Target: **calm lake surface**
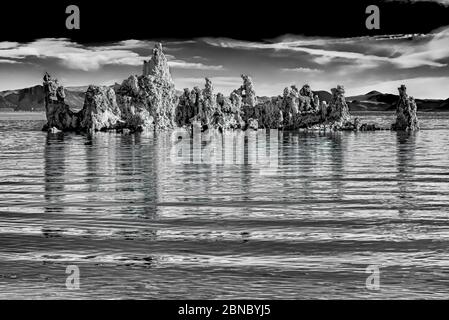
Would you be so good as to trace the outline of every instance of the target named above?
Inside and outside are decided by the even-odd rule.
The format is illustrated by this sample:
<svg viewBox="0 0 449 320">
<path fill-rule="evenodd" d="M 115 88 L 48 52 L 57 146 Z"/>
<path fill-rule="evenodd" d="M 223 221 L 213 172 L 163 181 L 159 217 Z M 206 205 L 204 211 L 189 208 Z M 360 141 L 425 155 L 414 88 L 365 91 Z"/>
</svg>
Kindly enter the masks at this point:
<svg viewBox="0 0 449 320">
<path fill-rule="evenodd" d="M 83 298 L 217 299 L 238 298 L 310 299 L 337 298 L 387 299 L 392 298 L 449 298 L 449 114 L 420 113 L 422 131 L 410 134 L 385 131 L 373 132 L 306 133 L 280 132 L 255 149 L 239 145 L 245 161 L 197 161 L 194 141 L 187 140 L 193 147 L 179 151 L 180 140 L 173 140 L 171 134 L 131 134 L 99 133 L 91 136 L 72 134 L 48 134 L 40 131 L 44 121 L 0 117 L 0 298 L 78 299 Z M 74 264 L 80 269 L 80 290 L 66 289 L 66 268 Z M 380 291 L 366 289 L 367 268 L 370 264 L 380 268 Z M 363 120 L 390 123 L 393 114 L 363 114 Z M 237 159 L 231 148 L 223 149 L 222 159 Z M 262 164 L 250 160 L 262 154 Z"/>
</svg>

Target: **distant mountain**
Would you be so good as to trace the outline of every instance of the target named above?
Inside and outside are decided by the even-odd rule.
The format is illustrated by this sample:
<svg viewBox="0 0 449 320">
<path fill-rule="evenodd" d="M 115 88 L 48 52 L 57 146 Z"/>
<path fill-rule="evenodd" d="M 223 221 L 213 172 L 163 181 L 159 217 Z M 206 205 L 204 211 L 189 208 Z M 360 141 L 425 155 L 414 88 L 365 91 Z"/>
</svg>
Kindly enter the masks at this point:
<svg viewBox="0 0 449 320">
<path fill-rule="evenodd" d="M 318 96 L 321 102 L 322 101 L 326 101 L 328 103 L 330 102 L 332 98 L 332 94 L 329 92 L 322 90 L 318 91 L 313 91 L 313 94 Z"/>
<path fill-rule="evenodd" d="M 2 96 L 0 96 L 0 108 L 6 108 L 8 109 L 13 108 L 13 109 L 15 108 L 15 104 L 9 101 L 9 100 Z"/>
<path fill-rule="evenodd" d="M 36 86 L 23 89 L 0 91 L 0 111 L 4 110 L 25 111 L 45 111 L 44 98 L 44 94 L 42 84 Z M 396 107 L 396 103 L 399 99 L 398 95 L 382 93 L 374 90 L 363 95 L 351 96 L 346 98 L 350 111 L 394 111 Z M 76 87 L 65 87 L 66 97 L 65 101 L 68 105 L 75 110 L 81 109 L 84 103 L 85 93 L 87 90 L 88 86 L 80 86 Z M 432 99 L 415 99 L 418 107 L 418 111 L 449 111 L 449 99 L 444 100 Z M 318 95 L 320 101 L 330 102 L 332 98 L 332 94 L 323 90 L 318 91 L 313 91 L 314 95 Z M 261 103 L 272 98 L 268 97 L 257 97 Z M 183 91 L 177 90 L 178 96 L 182 95 Z"/>
<path fill-rule="evenodd" d="M 381 92 L 374 90 L 372 91 L 371 91 L 365 95 L 371 95 L 372 96 L 382 94 Z"/>
<path fill-rule="evenodd" d="M 394 111 L 399 97 L 398 95 L 388 94 L 383 93 L 376 91 L 372 91 L 364 95 L 352 96 L 346 98 L 350 111 Z M 428 99 L 415 99 L 419 111 L 449 111 L 449 105 L 448 100 Z"/>
<path fill-rule="evenodd" d="M 328 103 L 330 102 L 332 98 L 332 94 L 326 91 L 322 90 L 323 91 L 313 91 L 313 94 L 318 96 L 320 100 L 321 101 L 325 101 Z M 262 103 L 266 102 L 270 100 L 275 97 L 262 96 L 258 96 L 258 102 Z"/>
<path fill-rule="evenodd" d="M 44 93 L 43 86 L 38 85 L 33 87 L 22 89 L 18 91 L 18 102 L 16 107 L 16 111 L 40 110 L 40 109 L 44 110 L 45 106 L 44 105 Z"/>
<path fill-rule="evenodd" d="M 89 86 L 74 86 L 70 87 L 65 87 L 66 92 L 67 90 L 71 92 L 80 92 L 85 93 L 87 90 Z"/>
<path fill-rule="evenodd" d="M 449 99 L 448 99 L 444 101 L 440 106 L 441 109 L 449 109 Z"/>
<path fill-rule="evenodd" d="M 16 111 L 45 111 L 44 92 L 42 84 L 37 86 L 16 90 L 9 90 L 0 92 L 0 109 L 12 109 Z M 70 87 L 66 88 L 66 103 L 72 108 L 77 110 L 82 108 L 84 102 L 84 98 L 87 87 L 83 86 L 84 87 Z"/>
</svg>

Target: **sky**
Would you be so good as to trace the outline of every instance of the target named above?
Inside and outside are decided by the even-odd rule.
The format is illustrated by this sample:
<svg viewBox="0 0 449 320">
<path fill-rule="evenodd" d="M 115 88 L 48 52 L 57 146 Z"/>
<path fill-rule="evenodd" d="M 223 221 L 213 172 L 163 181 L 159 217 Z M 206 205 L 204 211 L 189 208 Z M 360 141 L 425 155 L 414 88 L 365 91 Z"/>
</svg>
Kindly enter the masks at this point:
<svg viewBox="0 0 449 320">
<path fill-rule="evenodd" d="M 299 87 L 307 83 L 315 90 L 329 90 L 339 84 L 346 87 L 346 96 L 363 94 L 373 90 L 397 94 L 397 87 L 401 84 L 407 85 L 409 94 L 417 98 L 449 99 L 449 26 L 442 26 L 428 33 L 374 35 L 341 37 L 334 37 L 285 34 L 272 39 L 258 40 L 237 40 L 233 38 L 213 37 L 201 37 L 177 40 L 158 39 L 163 45 L 177 89 L 190 88 L 194 86 L 204 87 L 204 76 L 211 79 L 217 92 L 228 94 L 242 84 L 240 76 L 243 72 L 252 76 L 258 96 L 281 95 L 285 87 L 295 84 Z M 129 39 L 97 43 L 82 43 L 69 38 L 39 38 L 31 41 L 0 41 L 0 91 L 28 87 L 41 84 L 43 72 L 47 71 L 59 80 L 64 86 L 107 85 L 122 81 L 132 74 L 141 74 L 143 61 L 149 59 L 155 40 Z M 441 3 L 449 4 L 449 0 L 442 0 Z"/>
</svg>

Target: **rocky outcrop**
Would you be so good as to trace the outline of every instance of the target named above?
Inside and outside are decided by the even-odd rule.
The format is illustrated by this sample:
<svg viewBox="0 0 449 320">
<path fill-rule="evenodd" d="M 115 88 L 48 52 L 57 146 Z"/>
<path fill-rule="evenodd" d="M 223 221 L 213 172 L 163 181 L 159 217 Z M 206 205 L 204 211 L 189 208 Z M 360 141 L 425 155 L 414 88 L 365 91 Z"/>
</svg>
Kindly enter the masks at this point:
<svg viewBox="0 0 449 320">
<path fill-rule="evenodd" d="M 114 129 L 122 127 L 121 116 L 120 110 L 117 105 L 114 91 L 109 87 L 89 86 L 86 93 L 83 108 L 78 112 L 72 111 L 68 105 L 64 102 L 65 96 L 64 87 L 59 85 L 57 79 L 52 79 L 50 75 L 46 72 L 43 84 L 45 95 L 45 105 L 47 122 L 44 126 L 43 130 L 48 130 L 52 132 L 63 131 L 94 131 Z"/>
<path fill-rule="evenodd" d="M 256 129 L 260 128 L 281 129 L 299 129 L 348 130 L 357 128 L 351 120 L 348 108 L 344 96 L 344 87 L 338 86 L 333 91 L 333 97 L 329 105 L 324 101 L 320 102 L 318 96 L 314 95 L 309 85 L 304 85 L 300 90 L 294 85 L 289 88 L 285 88 L 282 96 L 274 97 L 265 101 L 257 102 L 256 94 L 251 76 L 242 75 L 243 84 L 239 89 L 235 90 L 227 97 L 220 93 L 214 95 L 211 81 L 206 78 L 206 84 L 204 89 L 196 87 L 191 90 L 185 88 L 176 110 L 176 125 L 181 126 L 188 126 L 196 122 L 201 124 L 203 128 L 208 127 L 223 129 L 245 129 L 249 128 Z"/>
<path fill-rule="evenodd" d="M 178 100 L 166 57 L 163 53 L 161 44 L 156 44 L 151 59 L 144 63 L 143 74 L 139 76 L 131 76 L 120 85 L 112 87 L 89 86 L 85 96 L 83 109 L 75 114 L 64 101 L 65 97 L 64 88 L 58 84 L 57 80 L 52 79 L 47 73 L 44 78 L 45 105 L 47 117 L 47 123 L 43 129 L 47 130 L 54 128 L 63 131 L 94 131 L 126 128 L 135 131 L 149 129 L 168 129 L 174 127 L 174 120 L 175 110 Z"/>
<path fill-rule="evenodd" d="M 215 95 L 212 82 L 206 77 L 205 89 L 201 89 L 195 86 L 192 90 L 184 89 L 184 94 L 180 97 L 176 112 L 176 124 L 179 126 L 189 126 L 195 122 L 200 123 L 203 128 L 207 128 L 211 127 L 223 129 L 234 129 L 241 128 L 245 125 L 241 117 L 241 111 L 242 97 L 235 92 L 231 93 L 229 98 L 220 93 Z"/>
<path fill-rule="evenodd" d="M 153 50 L 153 54 L 150 61 L 144 63 L 143 74 L 140 76 L 131 76 L 120 85 L 115 87 L 115 91 L 117 95 L 117 102 L 122 114 L 124 125 L 131 130 L 144 130 L 151 129 L 162 130 L 174 127 L 175 113 L 175 109 L 178 102 L 174 83 L 172 79 L 166 57 L 163 53 L 161 44 L 157 44 Z"/>
<path fill-rule="evenodd" d="M 213 126 L 217 127 L 221 129 L 245 129 L 247 122 L 243 120 L 242 115 L 242 97 L 237 94 L 238 93 L 232 92 L 229 98 L 223 96 L 221 93 L 217 94 L 217 107 L 216 111 L 214 115 Z"/>
<path fill-rule="evenodd" d="M 206 77 L 204 88 L 185 89 L 182 95 L 178 98 L 168 64 L 161 45 L 157 44 L 153 50 L 151 59 L 144 62 L 142 76 L 133 75 L 119 84 L 110 87 L 88 86 L 82 110 L 77 113 L 72 111 L 65 102 L 65 89 L 46 73 L 44 80 L 45 105 L 47 117 L 46 130 L 57 131 L 93 131 L 119 129 L 132 131 L 149 130 L 162 130 L 186 126 L 199 125 L 203 128 L 234 129 L 257 129 L 261 128 L 295 130 L 301 129 L 312 130 L 357 130 L 368 131 L 381 129 L 375 124 L 361 124 L 357 118 L 352 120 L 345 97 L 345 88 L 340 85 L 333 89 L 329 103 L 320 99 L 307 84 L 298 89 L 295 85 L 285 88 L 282 95 L 268 99 L 257 99 L 254 82 L 249 75 L 241 75 L 243 84 L 227 97 L 220 93 L 215 93 L 212 81 Z M 395 130 L 419 130 L 414 99 L 407 96 L 405 85 L 399 88 L 400 98 L 397 104 L 397 122 L 391 126 Z"/>
<path fill-rule="evenodd" d="M 64 101 L 65 97 L 64 87 L 59 85 L 57 79 L 53 79 L 48 73 L 44 73 L 43 82 L 45 107 L 47 122 L 44 126 L 43 130 L 50 130 L 53 128 L 63 131 L 77 130 L 79 127 L 80 119 L 78 114 L 72 111 Z"/>
<path fill-rule="evenodd" d="M 179 126 L 189 125 L 194 122 L 200 122 L 202 126 L 208 126 L 213 122 L 213 118 L 217 109 L 217 98 L 213 91 L 213 87 L 211 81 L 207 78 L 205 78 L 205 88 L 201 89 L 198 87 L 194 87 L 191 91 L 187 88 L 184 89 L 184 94 L 179 98 L 179 102 L 176 111 L 175 123 Z"/>
<path fill-rule="evenodd" d="M 317 111 L 319 107 L 319 100 L 318 96 L 314 96 L 312 91 L 309 85 L 305 84 L 301 89 L 299 93 L 300 105 L 299 109 L 301 110 L 299 111 Z"/>
<path fill-rule="evenodd" d="M 153 76 L 170 83 L 173 83 L 167 60 L 163 52 L 162 44 L 158 42 L 153 50 L 152 56 L 150 60 L 144 62 L 142 76 Z"/>
<path fill-rule="evenodd" d="M 391 129 L 398 131 L 414 131 L 419 130 L 419 124 L 417 116 L 417 106 L 415 101 L 413 97 L 407 95 L 406 88 L 405 84 L 398 88 L 399 94 L 399 99 L 396 106 L 396 122 L 392 124 Z"/>
<path fill-rule="evenodd" d="M 183 94 L 179 98 L 179 102 L 176 108 L 175 115 L 175 121 L 177 125 L 181 127 L 186 125 L 190 125 L 194 121 L 194 117 L 199 113 L 199 108 L 201 97 L 201 90 L 199 87 L 195 87 L 192 91 L 185 87 Z"/>
<path fill-rule="evenodd" d="M 79 129 L 83 131 L 96 131 L 114 129 L 119 129 L 124 125 L 121 119 L 121 112 L 117 104 L 115 92 L 112 88 L 96 86 L 92 85 L 88 87 L 83 108 L 79 114 L 80 124 Z"/>
<path fill-rule="evenodd" d="M 314 95 L 309 85 L 305 84 L 300 90 L 294 85 L 289 88 L 285 88 L 282 96 L 278 96 L 258 105 L 253 109 L 244 107 L 245 119 L 257 119 L 259 127 L 269 128 L 300 129 L 327 129 L 338 130 L 345 126 L 350 120 L 349 111 L 344 98 L 344 88 L 340 86 L 333 90 L 333 99 L 329 105 L 324 101 L 321 103 L 318 96 Z"/>
<path fill-rule="evenodd" d="M 345 91 L 344 86 L 339 85 L 335 88 L 331 88 L 332 95 L 332 99 L 329 104 L 326 114 L 325 119 L 325 123 L 334 129 L 338 129 L 343 127 L 350 123 L 351 123 L 351 118 L 346 100 L 344 95 Z"/>
<path fill-rule="evenodd" d="M 243 80 L 243 85 L 238 89 L 234 91 L 234 95 L 235 94 L 241 97 L 242 99 L 243 104 L 248 106 L 253 107 L 256 105 L 257 101 L 256 93 L 255 91 L 253 82 L 251 77 L 247 75 L 243 74 L 241 76 Z"/>
</svg>

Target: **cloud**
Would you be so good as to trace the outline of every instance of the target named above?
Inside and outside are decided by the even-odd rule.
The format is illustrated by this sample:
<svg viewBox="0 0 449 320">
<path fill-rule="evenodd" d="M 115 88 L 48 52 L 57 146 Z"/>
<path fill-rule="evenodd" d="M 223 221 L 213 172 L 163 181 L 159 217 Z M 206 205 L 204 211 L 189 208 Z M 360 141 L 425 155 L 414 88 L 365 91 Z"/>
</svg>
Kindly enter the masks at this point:
<svg viewBox="0 0 449 320">
<path fill-rule="evenodd" d="M 24 60 L 31 57 L 36 57 L 42 59 L 57 59 L 60 64 L 70 69 L 86 71 L 96 71 L 106 65 L 115 65 L 140 66 L 147 57 L 142 56 L 132 49 L 145 48 L 151 48 L 155 43 L 151 41 L 131 40 L 123 41 L 105 46 L 84 46 L 64 38 L 58 39 L 49 38 L 47 39 L 40 39 L 30 43 L 24 44 L 5 42 L 0 42 L 0 59 L 5 60 L 13 59 L 20 60 Z M 169 65 L 175 68 L 205 70 L 223 70 L 223 66 L 219 65 L 207 65 L 200 63 L 189 62 L 181 59 L 177 59 L 172 55 L 166 55 L 169 60 Z"/>
<path fill-rule="evenodd" d="M 344 51 L 340 51 L 317 48 L 307 47 L 302 45 L 303 41 L 287 42 L 265 43 L 249 42 L 229 40 L 216 42 L 209 39 L 205 39 L 206 43 L 215 46 L 220 46 L 226 48 L 253 50 L 259 49 L 286 50 L 294 52 L 302 52 L 307 53 L 318 58 L 325 58 L 325 60 L 321 60 L 322 63 L 332 61 L 332 59 L 338 58 L 348 60 L 353 60 L 360 61 L 364 60 L 388 62 L 391 58 L 365 54 L 358 52 Z"/>
<path fill-rule="evenodd" d="M 17 42 L 10 42 L 6 41 L 4 42 L 0 42 L 0 50 L 3 49 L 8 49 L 17 47 L 20 44 Z"/>
<path fill-rule="evenodd" d="M 309 68 L 303 67 L 299 67 L 297 68 L 285 68 L 281 69 L 281 71 L 286 72 L 310 73 L 320 73 L 324 71 L 320 69 Z"/>
<path fill-rule="evenodd" d="M 206 65 L 202 63 L 198 63 L 188 62 L 181 60 L 170 60 L 172 61 L 168 61 L 169 66 L 173 68 L 187 69 L 208 70 L 224 70 L 224 67 L 221 65 Z"/>
<path fill-rule="evenodd" d="M 411 68 L 426 65 L 437 67 L 444 67 L 448 64 L 439 61 L 449 58 L 449 27 L 441 29 L 434 33 L 430 40 L 424 43 L 413 46 L 407 45 L 396 47 L 396 53 L 401 54 L 394 59 L 398 66 L 404 68 Z"/>
<path fill-rule="evenodd" d="M 102 66 L 107 64 L 126 65 L 140 65 L 144 59 L 136 53 L 128 50 L 119 50 L 91 48 L 86 47 L 70 41 L 66 39 L 53 39 L 42 39 L 26 44 L 21 44 L 11 48 L 0 50 L 0 58 L 9 58 L 23 60 L 30 57 L 35 57 L 44 59 L 49 58 L 59 59 L 60 63 L 68 68 L 86 71 L 97 70 Z"/>
<path fill-rule="evenodd" d="M 113 43 L 109 45 L 96 46 L 95 48 L 99 50 L 121 50 L 132 49 L 149 48 L 153 48 L 155 43 L 156 42 L 150 41 L 142 40 L 128 39 L 130 40 L 125 40 L 114 43 Z"/>
<path fill-rule="evenodd" d="M 16 64 L 21 63 L 21 62 L 14 60 L 4 59 L 0 59 L 0 65 L 1 63 L 8 64 Z"/>
<path fill-rule="evenodd" d="M 410 0 L 413 2 L 437 2 L 443 5 L 448 6 L 449 6 L 449 0 Z M 405 0 L 388 0 L 391 1 L 400 1 L 405 2 Z"/>
<path fill-rule="evenodd" d="M 419 35 L 415 34 L 349 38 L 327 38 L 313 39 L 302 37 L 287 36 L 267 42 L 252 42 L 229 39 L 213 39 L 209 38 L 201 39 L 208 45 L 217 47 L 247 50 L 265 50 L 284 51 L 293 53 L 305 53 L 310 55 L 310 61 L 322 65 L 327 65 L 336 61 L 347 64 L 358 65 L 364 68 L 375 68 L 381 65 L 392 65 L 400 69 L 414 68 L 423 66 L 432 67 L 446 67 L 447 63 L 440 61 L 449 57 L 449 27 L 443 29 L 428 35 Z"/>
</svg>

